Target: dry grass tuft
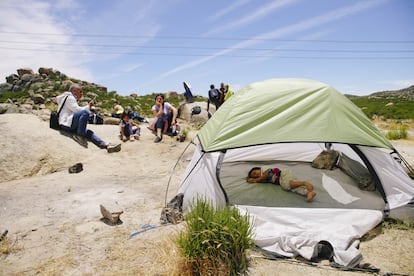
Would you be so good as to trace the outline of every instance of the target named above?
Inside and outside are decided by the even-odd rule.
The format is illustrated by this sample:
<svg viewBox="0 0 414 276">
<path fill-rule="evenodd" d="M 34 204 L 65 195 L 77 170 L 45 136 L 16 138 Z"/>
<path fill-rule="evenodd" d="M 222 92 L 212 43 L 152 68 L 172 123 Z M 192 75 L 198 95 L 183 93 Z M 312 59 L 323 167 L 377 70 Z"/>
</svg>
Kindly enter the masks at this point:
<svg viewBox="0 0 414 276">
<path fill-rule="evenodd" d="M 142 233 L 130 239 L 126 238 L 131 234 L 122 229 L 116 229 L 112 239 L 105 250 L 105 259 L 97 263 L 99 267 L 99 271 L 106 271 L 105 275 L 166 275 L 170 276 L 187 275 L 181 271 L 180 263 L 183 261 L 174 242 L 177 234 L 176 230 L 178 225 L 174 226 L 165 226 Z M 169 227 L 172 229 L 164 229 Z"/>
<path fill-rule="evenodd" d="M 57 258 L 49 258 L 39 264 L 34 268 L 37 274 L 45 275 L 49 276 L 56 275 L 62 275 L 73 269 L 74 269 L 78 267 L 78 263 L 75 261 L 71 255 L 68 254 Z"/>
<path fill-rule="evenodd" d="M 11 242 L 9 238 L 5 237 L 4 239 L 0 241 L 0 256 L 3 255 L 7 255 L 11 253 L 21 249 L 17 244 L 17 240 L 13 242 Z"/>
</svg>

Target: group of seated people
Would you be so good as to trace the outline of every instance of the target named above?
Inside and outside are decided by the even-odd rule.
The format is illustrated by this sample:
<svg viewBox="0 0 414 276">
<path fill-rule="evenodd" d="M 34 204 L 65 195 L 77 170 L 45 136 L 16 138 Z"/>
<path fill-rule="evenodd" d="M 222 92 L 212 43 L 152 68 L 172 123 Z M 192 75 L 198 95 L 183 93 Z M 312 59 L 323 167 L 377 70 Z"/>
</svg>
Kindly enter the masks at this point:
<svg viewBox="0 0 414 276">
<path fill-rule="evenodd" d="M 155 118 L 148 128 L 154 132 L 155 136 L 154 142 L 157 143 L 161 142 L 165 133 L 173 137 L 179 133 L 179 126 L 177 123 L 178 110 L 171 104 L 166 102 L 163 94 L 157 94 L 155 98 L 155 103 L 151 108 L 154 118 Z M 120 136 L 122 141 L 133 141 L 139 138 L 140 129 L 135 121 L 149 123 L 147 119 L 139 115 L 139 113 L 124 109 L 120 102 L 114 101 L 113 108 L 112 117 L 120 119 Z M 208 111 L 210 102 L 214 103 L 217 110 L 222 104 L 226 100 L 233 94 L 229 85 L 225 85 L 221 83 L 220 89 L 216 89 L 212 83 L 210 90 L 207 109 Z M 82 109 L 88 109 L 86 122 L 93 124 L 103 124 L 103 118 L 95 108 L 92 100 L 88 106 Z M 100 146 L 106 148 L 107 144 L 91 135 L 91 131 L 87 132 L 79 130 L 76 132 Z M 194 103 L 194 97 L 191 92 L 190 86 L 184 82 L 185 93 L 184 94 L 187 103 Z M 74 96 L 74 101 L 76 101 L 82 96 L 76 94 L 78 90 L 81 91 L 80 85 L 76 84 L 71 87 L 67 93 Z M 62 94 L 62 97 L 57 97 L 59 105 L 64 106 L 63 101 L 58 100 L 67 96 Z M 61 119 L 60 124 L 68 128 L 73 127 L 68 124 L 67 127 Z M 73 123 L 74 130 L 77 126 Z"/>
<path fill-rule="evenodd" d="M 154 142 L 157 143 L 161 142 L 163 138 L 163 134 L 167 134 L 173 136 L 177 135 L 179 130 L 179 126 L 177 123 L 177 110 L 171 103 L 165 102 L 164 94 L 157 94 L 155 98 L 155 103 L 152 108 L 152 111 L 155 118 L 148 128 L 156 135 Z M 119 102 L 115 100 L 113 107 L 112 117 L 120 119 L 119 125 L 120 129 L 120 137 L 123 142 L 138 140 L 140 135 L 140 128 L 136 122 L 141 122 L 150 123 L 146 118 L 141 116 L 136 112 L 129 110 L 125 110 Z M 92 123 L 96 122 L 97 111 L 91 109 L 89 122 Z"/>
</svg>

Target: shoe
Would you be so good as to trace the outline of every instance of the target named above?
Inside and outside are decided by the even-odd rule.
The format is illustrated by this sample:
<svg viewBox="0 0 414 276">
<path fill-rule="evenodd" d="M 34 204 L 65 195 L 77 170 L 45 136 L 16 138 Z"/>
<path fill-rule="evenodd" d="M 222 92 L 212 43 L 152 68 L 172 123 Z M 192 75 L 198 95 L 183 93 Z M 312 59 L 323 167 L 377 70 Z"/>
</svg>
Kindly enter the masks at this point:
<svg viewBox="0 0 414 276">
<path fill-rule="evenodd" d="M 157 143 L 161 142 L 162 138 L 158 136 L 157 135 L 154 141 L 154 143 Z"/>
<path fill-rule="evenodd" d="M 86 148 L 88 147 L 88 144 L 86 138 L 82 136 L 76 134 L 72 136 L 74 137 L 73 138 L 77 143 Z"/>
<path fill-rule="evenodd" d="M 82 171 L 83 169 L 83 165 L 82 163 L 78 163 L 74 165 L 70 167 L 69 167 L 68 171 L 70 172 L 68 173 L 78 173 Z"/>
<path fill-rule="evenodd" d="M 121 149 L 121 144 L 113 145 L 115 144 L 108 144 L 106 148 L 107 148 L 107 152 L 110 153 L 119 152 Z"/>
</svg>

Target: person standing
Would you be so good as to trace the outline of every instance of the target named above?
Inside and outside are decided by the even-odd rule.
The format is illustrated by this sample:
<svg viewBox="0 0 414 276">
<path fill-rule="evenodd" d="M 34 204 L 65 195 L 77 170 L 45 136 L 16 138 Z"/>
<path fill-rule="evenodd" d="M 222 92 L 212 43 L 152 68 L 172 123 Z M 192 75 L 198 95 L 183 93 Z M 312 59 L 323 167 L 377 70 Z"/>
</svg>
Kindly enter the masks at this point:
<svg viewBox="0 0 414 276">
<path fill-rule="evenodd" d="M 57 96 L 58 109 L 61 110 L 59 118 L 59 122 L 61 129 L 75 134 L 74 139 L 83 145 L 87 146 L 85 139 L 90 141 L 102 149 L 106 149 L 109 153 L 121 151 L 121 144 L 114 145 L 109 143 L 107 143 L 100 138 L 91 130 L 87 129 L 87 125 L 90 114 L 90 109 L 94 104 L 93 100 L 84 106 L 79 106 L 78 102 L 82 97 L 82 88 L 79 84 L 75 83 L 70 86 L 69 91 L 64 91 L 61 95 Z"/>
<path fill-rule="evenodd" d="M 222 94 L 222 92 L 215 88 L 214 84 L 212 84 L 210 85 L 210 89 L 208 92 L 208 98 L 207 107 L 207 111 L 209 111 L 210 102 L 211 103 L 215 104 L 216 110 L 216 112 L 222 103 L 222 99 L 224 98 Z"/>
</svg>

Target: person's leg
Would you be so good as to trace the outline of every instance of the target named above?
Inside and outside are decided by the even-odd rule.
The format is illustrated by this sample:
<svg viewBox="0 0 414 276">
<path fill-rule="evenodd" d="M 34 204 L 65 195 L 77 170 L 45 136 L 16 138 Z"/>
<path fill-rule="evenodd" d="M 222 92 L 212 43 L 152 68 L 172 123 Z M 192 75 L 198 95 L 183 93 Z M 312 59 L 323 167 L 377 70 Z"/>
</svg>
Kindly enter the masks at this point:
<svg viewBox="0 0 414 276">
<path fill-rule="evenodd" d="M 316 196 L 316 192 L 313 191 L 314 188 L 312 184 L 306 181 L 290 181 L 289 184 L 293 192 L 307 197 L 307 202 L 312 202 L 314 197 Z"/>
<path fill-rule="evenodd" d="M 71 129 L 76 133 L 81 136 L 85 137 L 88 139 L 97 146 L 103 148 L 105 148 L 106 143 L 100 138 L 96 135 L 95 136 L 94 132 L 86 128 L 87 127 L 87 123 L 89 116 L 89 111 L 87 110 L 82 110 L 75 113 L 74 114 L 72 121 Z"/>
<path fill-rule="evenodd" d="M 172 127 L 171 129 L 172 125 L 172 120 L 173 116 L 172 112 L 170 113 L 169 114 L 167 118 L 167 125 L 168 123 L 167 128 L 167 132 L 172 132 Z"/>
<path fill-rule="evenodd" d="M 301 186 L 305 187 L 308 191 L 313 191 L 314 188 L 312 184 L 306 181 L 303 181 L 293 180 L 289 182 L 289 184 L 290 188 L 295 189 L 293 188 L 297 188 Z"/>
<path fill-rule="evenodd" d="M 307 202 L 311 202 L 316 195 L 316 194 L 313 190 L 314 188 L 312 184 L 306 181 L 298 181 L 293 173 L 293 172 L 288 169 L 285 169 L 281 171 L 280 181 L 280 185 L 284 190 L 291 191 L 296 193 L 307 197 Z"/>
<path fill-rule="evenodd" d="M 124 133 L 127 138 L 132 135 L 132 128 L 131 124 L 127 123 L 124 128 Z"/>
<path fill-rule="evenodd" d="M 159 119 L 158 117 L 156 124 L 155 123 L 156 133 L 156 137 L 154 141 L 156 143 L 160 142 L 162 139 L 162 132 L 164 128 L 164 119 L 160 117 Z"/>
</svg>

